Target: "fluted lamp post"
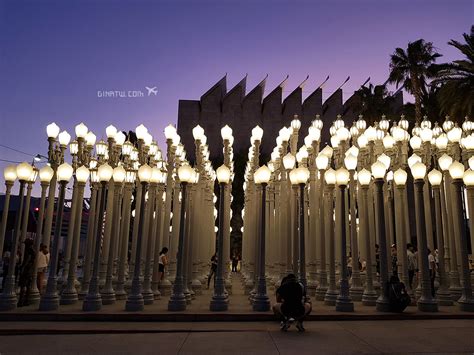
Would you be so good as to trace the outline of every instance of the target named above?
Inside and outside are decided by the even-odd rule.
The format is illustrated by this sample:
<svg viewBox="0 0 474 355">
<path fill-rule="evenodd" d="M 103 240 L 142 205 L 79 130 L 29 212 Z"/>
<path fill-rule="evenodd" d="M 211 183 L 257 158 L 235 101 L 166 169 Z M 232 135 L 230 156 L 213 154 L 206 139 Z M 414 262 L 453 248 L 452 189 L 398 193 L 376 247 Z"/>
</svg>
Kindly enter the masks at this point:
<svg viewBox="0 0 474 355">
<path fill-rule="evenodd" d="M 320 206 L 317 209 L 317 214 L 311 218 L 316 218 L 319 220 L 316 224 L 317 228 L 315 232 L 319 234 L 319 245 L 316 245 L 317 250 L 319 250 L 320 260 L 318 274 L 318 285 L 316 291 L 316 300 L 323 300 L 327 290 L 327 273 L 326 262 L 327 258 L 326 253 L 326 239 L 324 231 L 325 226 L 324 222 L 325 208 L 328 208 L 324 204 L 325 198 L 327 194 L 325 185 L 324 172 L 327 168 L 329 164 L 329 157 L 321 152 L 316 159 L 316 164 L 319 174 L 319 186 L 320 190 L 319 197 L 319 201 L 315 202 Z"/>
<path fill-rule="evenodd" d="M 341 220 L 340 218 L 341 227 L 337 229 L 340 235 L 336 237 L 340 238 L 341 256 L 341 267 L 340 290 L 336 300 L 336 311 L 346 312 L 350 312 L 354 311 L 354 305 L 350 296 L 347 265 L 346 235 L 346 214 L 345 199 L 341 198 L 339 204 Z M 340 191 L 341 196 L 344 196 L 345 190 L 349 181 L 350 175 L 348 170 L 344 168 L 339 168 L 336 172 L 336 183 Z"/>
<path fill-rule="evenodd" d="M 4 288 L 2 293 L 0 296 L 0 311 L 4 311 L 16 309 L 17 305 L 17 299 L 15 289 L 15 277 L 14 273 L 17 261 L 16 254 L 18 247 L 20 235 L 21 217 L 24 201 L 24 190 L 25 184 L 29 179 L 33 172 L 33 168 L 30 164 L 23 162 L 16 167 L 16 175 L 20 183 L 19 190 L 19 197 L 20 199 L 19 208 L 16 215 L 15 228 L 10 255 L 10 260 Z"/>
<path fill-rule="evenodd" d="M 39 306 L 39 311 L 51 311 L 59 309 L 59 297 L 57 289 L 57 274 L 56 274 L 58 262 L 59 250 L 59 242 L 61 237 L 65 192 L 66 185 L 67 185 L 73 174 L 73 167 L 67 163 L 62 163 L 57 169 L 57 179 L 60 185 L 58 202 L 56 216 L 54 237 L 52 250 L 51 251 L 51 258 L 49 266 L 49 274 L 45 293 L 41 298 Z"/>
<path fill-rule="evenodd" d="M 362 304 L 368 306 L 375 306 L 378 296 L 373 284 L 373 275 L 371 267 L 372 253 L 369 231 L 369 210 L 368 191 L 372 176 L 370 171 L 363 169 L 358 172 L 358 179 L 361 190 L 361 201 L 359 201 L 359 221 L 360 234 L 364 239 L 364 244 L 366 259 L 366 282 L 362 297 Z"/>
<path fill-rule="evenodd" d="M 254 173 L 254 178 L 255 184 L 260 185 L 262 190 L 261 209 L 261 220 L 259 233 L 258 237 L 260 242 L 259 243 L 260 248 L 259 249 L 260 256 L 258 259 L 260 264 L 258 268 L 257 283 L 256 292 L 252 306 L 254 311 L 260 311 L 264 312 L 270 310 L 270 301 L 267 294 L 265 271 L 265 219 L 266 213 L 265 209 L 266 197 L 266 188 L 271 176 L 271 171 L 265 164 Z"/>
<path fill-rule="evenodd" d="M 147 187 L 152 175 L 152 169 L 149 165 L 145 164 L 138 169 L 138 175 L 141 186 L 141 193 L 140 210 L 142 211 L 139 217 L 138 233 L 135 259 L 134 270 L 131 288 L 126 301 L 125 310 L 128 311 L 140 311 L 144 309 L 144 299 L 142 293 L 140 282 L 140 266 L 142 243 L 144 235 L 148 231 L 145 231 L 145 198 Z"/>
<path fill-rule="evenodd" d="M 40 245 L 42 240 L 42 233 L 45 208 L 46 193 L 49 186 L 54 173 L 53 169 L 47 165 L 39 170 L 39 175 L 41 183 L 41 195 L 39 208 L 39 212 L 36 231 L 35 248 L 35 260 L 29 296 L 28 297 L 28 301 L 33 304 L 38 303 L 40 299 L 40 291 L 37 284 L 37 266 L 38 254 L 40 249 Z M 39 284 L 40 288 L 43 286 Z"/>
<path fill-rule="evenodd" d="M 388 261 L 387 248 L 386 231 L 384 210 L 383 191 L 384 179 L 386 172 L 387 164 L 380 160 L 378 160 L 373 164 L 371 166 L 371 171 L 374 178 L 374 201 L 376 232 L 379 245 L 380 261 L 380 277 L 381 291 L 376 303 L 376 309 L 379 311 L 386 312 L 390 310 L 388 294 Z"/>
<path fill-rule="evenodd" d="M 226 165 L 222 165 L 216 170 L 217 178 L 219 183 L 220 189 L 219 212 L 219 225 L 218 232 L 217 255 L 217 266 L 216 277 L 213 296 L 210 302 L 210 311 L 226 311 L 228 308 L 228 298 L 225 292 L 224 265 L 224 230 L 224 210 L 226 205 L 225 196 L 225 189 L 230 180 L 230 170 Z"/>
<path fill-rule="evenodd" d="M 324 304 L 333 306 L 335 305 L 338 294 L 336 283 L 336 270 L 335 254 L 334 225 L 334 190 L 336 182 L 336 172 L 331 168 L 325 171 L 324 177 L 327 189 L 326 197 L 324 203 L 325 203 L 324 214 L 324 235 L 328 242 L 328 286 L 324 298 Z"/>
<path fill-rule="evenodd" d="M 185 230 L 184 226 L 185 224 L 186 196 L 186 187 L 192 180 L 194 176 L 194 171 L 191 166 L 185 164 L 178 168 L 178 176 L 181 184 L 182 202 L 180 212 L 180 227 L 179 231 L 177 260 L 175 281 L 173 287 L 173 292 L 168 303 L 168 311 L 182 311 L 186 309 L 186 298 L 184 292 L 184 262 L 183 258 L 184 254 Z"/>
<path fill-rule="evenodd" d="M 17 177 L 16 169 L 16 165 L 8 165 L 4 170 L 4 177 L 6 189 L 3 209 L 2 218 L 0 229 L 0 261 L 3 257 L 3 248 L 6 229 L 8 217 L 10 197 L 11 195 L 11 190 Z"/>
<path fill-rule="evenodd" d="M 290 172 L 295 167 L 296 161 L 295 156 L 288 152 L 283 158 L 284 173 L 282 174 L 282 200 L 284 204 L 282 211 L 284 211 L 284 220 L 285 222 L 283 234 L 286 236 L 286 254 L 285 252 L 286 258 L 286 265 L 285 276 L 288 274 L 293 272 L 292 263 L 292 241 L 291 236 L 292 234 L 291 217 L 288 213 L 291 209 L 292 204 L 291 201 L 291 196 L 292 192 L 289 191 L 288 180 L 288 176 Z M 283 196 L 287 197 L 283 200 Z"/>
<path fill-rule="evenodd" d="M 414 180 L 415 190 L 415 203 L 416 225 L 418 252 L 418 266 L 421 271 L 421 295 L 417 302 L 417 306 L 420 311 L 429 312 L 434 312 L 438 311 L 438 305 L 432 294 L 428 261 L 428 255 L 427 240 L 425 220 L 425 213 L 423 201 L 423 192 L 424 180 L 426 173 L 426 166 L 420 162 L 416 162 L 410 166 Z"/>
<path fill-rule="evenodd" d="M 298 167 L 290 172 L 290 178 L 291 184 L 295 186 L 299 186 L 300 193 L 299 204 L 298 226 L 299 234 L 299 261 L 298 276 L 299 280 L 306 289 L 307 286 L 306 272 L 305 243 L 305 220 L 304 216 L 305 212 L 305 206 L 304 202 L 305 198 L 305 187 L 309 177 L 309 170 L 305 167 Z"/>
<path fill-rule="evenodd" d="M 461 278 L 462 294 L 458 301 L 459 307 L 461 311 L 474 312 L 474 299 L 472 293 L 472 287 L 470 274 L 469 259 L 467 247 L 467 238 L 464 226 L 462 191 L 463 177 L 467 186 L 474 186 L 474 180 L 472 172 L 467 172 L 465 173 L 463 164 L 457 161 L 454 161 L 449 168 L 449 173 L 452 179 L 453 195 L 453 220 L 455 236 L 458 241 L 460 254 Z"/>
<path fill-rule="evenodd" d="M 106 163 L 98 167 L 98 174 L 101 187 L 99 200 L 100 204 L 99 208 L 97 228 L 95 232 L 95 242 L 94 255 L 91 280 L 90 278 L 88 292 L 83 303 L 83 311 L 96 311 L 101 309 L 102 301 L 99 289 L 99 269 L 103 226 L 106 201 L 106 187 L 113 174 L 113 168 Z"/>
</svg>

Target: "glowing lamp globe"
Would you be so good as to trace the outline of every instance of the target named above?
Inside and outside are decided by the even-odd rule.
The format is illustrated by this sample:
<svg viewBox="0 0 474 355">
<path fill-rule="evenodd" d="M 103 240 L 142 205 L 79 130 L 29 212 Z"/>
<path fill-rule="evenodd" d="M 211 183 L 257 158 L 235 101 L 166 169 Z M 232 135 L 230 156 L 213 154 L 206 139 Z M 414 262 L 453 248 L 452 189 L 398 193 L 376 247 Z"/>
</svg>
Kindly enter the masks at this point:
<svg viewBox="0 0 474 355">
<path fill-rule="evenodd" d="M 125 156 L 130 156 L 132 152 L 134 147 L 133 146 L 129 141 L 126 141 L 122 146 L 122 154 Z"/>
<path fill-rule="evenodd" d="M 190 165 L 186 164 L 185 164 L 178 168 L 178 176 L 180 181 L 186 183 L 188 183 L 192 181 L 193 174 L 194 170 L 193 169 Z"/>
<path fill-rule="evenodd" d="M 346 151 L 345 156 L 352 155 L 356 157 L 357 159 L 359 152 L 359 148 L 357 148 L 357 147 L 353 145 L 354 146 L 352 146 Z"/>
<path fill-rule="evenodd" d="M 153 141 L 153 138 L 151 134 L 147 132 L 143 135 L 143 140 L 146 146 L 150 146 Z"/>
<path fill-rule="evenodd" d="M 329 163 L 329 159 L 325 154 L 321 154 L 320 152 L 316 158 L 316 165 L 319 170 L 323 170 L 327 169 Z"/>
<path fill-rule="evenodd" d="M 47 124 L 46 130 L 48 137 L 48 138 L 52 138 L 55 139 L 58 135 L 60 131 L 60 129 L 58 125 L 55 123 L 53 122 L 48 125 Z"/>
<path fill-rule="evenodd" d="M 381 162 L 386 166 L 384 167 L 388 170 L 390 166 L 391 158 L 385 154 L 383 153 L 376 159 Z"/>
<path fill-rule="evenodd" d="M 452 163 L 453 161 L 453 160 L 450 156 L 445 153 L 437 160 L 442 171 L 447 171 Z"/>
<path fill-rule="evenodd" d="M 121 183 L 125 180 L 127 171 L 122 167 L 124 166 L 119 166 L 113 169 L 113 178 L 114 182 Z"/>
<path fill-rule="evenodd" d="M 57 175 L 58 181 L 63 182 L 68 182 L 71 178 L 73 174 L 74 171 L 72 166 L 67 163 L 62 163 L 57 169 Z"/>
<path fill-rule="evenodd" d="M 106 143 L 105 142 L 101 140 L 96 145 L 96 152 L 98 156 L 105 156 L 107 153 L 108 148 Z"/>
<path fill-rule="evenodd" d="M 148 129 L 142 124 L 140 124 L 140 125 L 136 127 L 135 131 L 137 138 L 138 139 L 143 140 L 145 139 L 145 135 L 148 133 Z"/>
<path fill-rule="evenodd" d="M 252 129 L 251 133 L 255 140 L 260 141 L 262 140 L 263 133 L 263 129 L 259 126 L 258 125 Z"/>
<path fill-rule="evenodd" d="M 21 163 L 16 166 L 16 174 L 19 180 L 22 181 L 28 181 L 30 177 L 33 172 L 33 167 L 29 164 L 25 162 Z"/>
<path fill-rule="evenodd" d="M 283 158 L 283 164 L 285 169 L 287 170 L 291 170 L 295 166 L 296 160 L 296 159 L 291 153 L 287 153 Z"/>
<path fill-rule="evenodd" d="M 287 142 L 290 138 L 291 134 L 291 130 L 289 128 L 285 127 L 284 126 L 281 130 L 280 128 L 279 134 L 282 139 L 282 140 Z"/>
<path fill-rule="evenodd" d="M 357 122 L 356 121 L 356 125 L 359 131 L 362 131 L 366 129 L 366 125 L 367 125 L 365 120 L 363 119 L 363 115 L 359 115 L 359 118 Z"/>
<path fill-rule="evenodd" d="M 410 144 L 411 148 L 415 150 L 420 149 L 422 142 L 421 138 L 417 136 L 413 136 L 410 140 Z"/>
<path fill-rule="evenodd" d="M 91 169 L 90 172 L 90 178 L 92 183 L 96 183 L 100 182 L 99 176 L 98 174 L 98 170 L 96 169 Z"/>
<path fill-rule="evenodd" d="M 87 167 L 83 166 L 82 166 L 77 169 L 76 170 L 76 178 L 78 182 L 83 183 L 87 182 L 87 181 L 89 177 L 89 170 Z"/>
<path fill-rule="evenodd" d="M 314 126 L 310 126 L 308 129 L 308 133 L 310 138 L 313 142 L 315 141 L 319 141 L 320 137 L 321 137 L 321 133 L 320 129 L 319 129 Z"/>
<path fill-rule="evenodd" d="M 326 184 L 331 185 L 335 185 L 336 181 L 336 173 L 334 169 L 330 168 L 325 172 L 324 177 Z"/>
<path fill-rule="evenodd" d="M 399 168 L 394 172 L 394 176 L 393 177 L 396 185 L 398 186 L 402 186 L 406 184 L 407 179 L 408 175 L 405 170 Z"/>
<path fill-rule="evenodd" d="M 135 171 L 130 169 L 126 171 L 125 182 L 130 183 L 135 183 L 136 179 L 136 175 L 137 175 Z"/>
<path fill-rule="evenodd" d="M 306 183 L 309 177 L 309 170 L 305 167 L 298 167 L 300 168 L 293 169 L 290 173 L 290 180 L 293 185 L 303 184 L 307 184 Z"/>
<path fill-rule="evenodd" d="M 357 157 L 351 154 L 350 154 L 346 156 L 344 160 L 345 167 L 349 170 L 355 170 L 357 166 Z"/>
<path fill-rule="evenodd" d="M 350 131 L 345 127 L 340 127 L 336 132 L 336 134 L 340 141 L 345 141 L 350 138 Z"/>
<path fill-rule="evenodd" d="M 297 115 L 295 115 L 295 118 L 291 121 L 290 125 L 291 123 L 291 128 L 294 130 L 299 130 L 301 126 L 301 122 L 297 117 Z"/>
<path fill-rule="evenodd" d="M 474 171 L 470 169 L 464 172 L 463 181 L 465 185 L 469 187 L 474 186 Z"/>
<path fill-rule="evenodd" d="M 325 148 L 322 149 L 320 153 L 321 154 L 323 154 L 326 155 L 330 160 L 333 154 L 333 148 L 328 145 L 326 145 Z"/>
<path fill-rule="evenodd" d="M 106 132 L 107 138 L 111 138 L 113 139 L 117 133 L 117 128 L 115 126 L 111 125 L 110 124 L 107 128 L 106 126 Z"/>
<path fill-rule="evenodd" d="M 396 126 L 398 127 L 394 127 L 392 134 L 394 139 L 396 142 L 400 142 L 404 141 L 404 130 L 400 127 Z"/>
<path fill-rule="evenodd" d="M 447 132 L 447 137 L 450 142 L 455 143 L 459 143 L 460 140 L 462 135 L 462 129 L 456 126 Z"/>
<path fill-rule="evenodd" d="M 17 171 L 16 173 L 17 167 L 14 165 L 8 165 L 4 170 L 4 178 L 6 182 L 13 182 L 16 180 L 17 176 Z"/>
<path fill-rule="evenodd" d="M 421 162 L 417 162 L 410 167 L 411 171 L 412 174 L 415 180 L 423 180 L 426 174 L 426 169 L 427 171 L 426 165 Z"/>
<path fill-rule="evenodd" d="M 370 142 L 374 142 L 377 137 L 377 133 L 376 129 L 372 126 L 371 126 L 367 128 L 365 132 L 365 135 L 369 143 Z"/>
<path fill-rule="evenodd" d="M 411 168 L 415 163 L 422 162 L 422 161 L 421 157 L 416 154 L 413 154 L 413 155 L 409 157 L 407 163 L 408 161 L 408 166 Z"/>
<path fill-rule="evenodd" d="M 454 179 L 462 179 L 464 174 L 465 169 L 463 164 L 457 161 L 455 161 L 449 166 L 449 170 L 450 176 Z"/>
<path fill-rule="evenodd" d="M 364 169 L 363 169 L 359 171 L 357 176 L 359 183 L 363 186 L 367 186 L 370 184 L 371 178 L 371 174 L 368 170 Z"/>
<path fill-rule="evenodd" d="M 361 134 L 357 139 L 358 146 L 361 148 L 365 148 L 367 146 L 368 142 L 368 140 L 365 134 Z"/>
<path fill-rule="evenodd" d="M 95 158 L 91 158 L 90 162 L 89 163 L 89 168 L 91 169 L 95 169 L 97 167 L 97 163 L 98 163 L 96 159 Z"/>
<path fill-rule="evenodd" d="M 316 115 L 316 119 L 312 121 L 311 125 L 320 130 L 322 129 L 323 125 L 323 123 L 321 119 L 320 120 L 320 115 Z"/>
<path fill-rule="evenodd" d="M 474 170 L 474 156 L 470 158 L 469 157 L 468 164 L 470 169 L 473 170 Z"/>
<path fill-rule="evenodd" d="M 91 147 L 92 146 L 96 143 L 96 136 L 93 132 L 89 131 L 86 135 L 85 138 L 87 146 Z"/>
<path fill-rule="evenodd" d="M 76 155 L 78 152 L 78 142 L 75 140 L 74 140 L 70 143 L 69 148 L 70 152 L 72 155 Z"/>
<path fill-rule="evenodd" d="M 85 124 L 81 122 L 81 123 L 75 126 L 75 133 L 78 138 L 85 138 L 88 132 L 88 128 Z"/>
<path fill-rule="evenodd" d="M 126 139 L 126 137 L 124 133 L 120 131 L 116 133 L 114 137 L 115 142 L 118 146 L 122 146 L 124 143 Z"/>
<path fill-rule="evenodd" d="M 216 170 L 217 178 L 218 182 L 221 183 L 228 184 L 230 180 L 230 170 L 226 165 L 222 165 Z"/>
<path fill-rule="evenodd" d="M 467 136 L 463 139 L 462 140 L 464 148 L 468 150 L 473 150 L 474 148 L 474 135 L 472 134 Z"/>
<path fill-rule="evenodd" d="M 259 169 L 258 168 L 254 174 L 254 180 L 256 184 L 267 184 L 269 181 L 271 176 L 271 172 L 269 168 L 265 165 L 262 165 Z"/>
<path fill-rule="evenodd" d="M 166 127 L 165 127 L 164 131 L 165 137 L 167 140 L 174 140 L 173 138 L 177 135 L 176 128 L 172 125 L 171 124 Z"/>
<path fill-rule="evenodd" d="M 380 179 L 384 178 L 386 171 L 386 165 L 380 161 L 379 160 L 377 161 L 371 165 L 371 172 L 375 179 Z"/>
<path fill-rule="evenodd" d="M 196 125 L 192 130 L 193 137 L 196 141 L 197 140 L 201 141 L 203 136 L 204 136 L 204 130 L 200 125 Z"/>
<path fill-rule="evenodd" d="M 346 185 L 347 185 L 350 177 L 349 171 L 346 169 L 342 167 L 336 170 L 336 183 L 341 186 Z"/>
<path fill-rule="evenodd" d="M 442 173 L 436 169 L 434 169 L 428 173 L 428 179 L 431 185 L 434 186 L 438 186 L 441 184 L 442 178 Z"/>
<path fill-rule="evenodd" d="M 148 155 L 151 156 L 155 156 L 158 152 L 158 146 L 156 142 L 152 141 L 150 145 L 149 144 L 149 148 Z"/>
<path fill-rule="evenodd" d="M 71 137 L 67 131 L 62 131 L 58 136 L 59 143 L 63 146 L 67 146 L 69 143 L 71 139 Z"/>
<path fill-rule="evenodd" d="M 436 146 L 439 150 L 444 150 L 447 148 L 448 140 L 447 135 L 443 133 L 437 137 L 435 142 Z"/>
<path fill-rule="evenodd" d="M 228 125 L 225 125 L 221 130 L 221 136 L 224 141 L 226 140 L 230 140 L 232 136 L 233 131 L 232 130 Z"/>
<path fill-rule="evenodd" d="M 395 143 L 395 141 L 393 137 L 391 135 L 387 134 L 383 139 L 383 144 L 385 149 L 392 149 Z"/>
<path fill-rule="evenodd" d="M 113 174 L 113 168 L 109 165 L 106 163 L 100 166 L 99 165 L 98 171 L 99 181 L 102 182 L 107 182 L 112 178 Z"/>
<path fill-rule="evenodd" d="M 431 129 L 427 127 L 426 127 L 422 129 L 421 128 L 420 137 L 423 143 L 430 142 L 432 142 L 431 141 L 433 137 L 433 133 Z"/>
<path fill-rule="evenodd" d="M 339 146 L 340 142 L 340 140 L 338 136 L 336 135 L 332 135 L 330 139 L 331 145 L 333 148 L 337 148 Z"/>
<path fill-rule="evenodd" d="M 44 183 L 49 183 L 51 180 L 54 174 L 54 171 L 50 166 L 46 165 L 39 170 L 39 173 L 40 181 Z"/>
</svg>

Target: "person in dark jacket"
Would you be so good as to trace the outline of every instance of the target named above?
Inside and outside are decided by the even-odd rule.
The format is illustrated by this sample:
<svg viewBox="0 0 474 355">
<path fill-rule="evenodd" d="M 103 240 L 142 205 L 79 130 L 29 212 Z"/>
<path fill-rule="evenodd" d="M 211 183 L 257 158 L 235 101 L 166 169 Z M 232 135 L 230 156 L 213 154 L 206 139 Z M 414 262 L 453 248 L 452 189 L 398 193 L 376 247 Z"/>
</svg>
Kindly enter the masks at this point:
<svg viewBox="0 0 474 355">
<path fill-rule="evenodd" d="M 306 291 L 304 285 L 298 281 L 294 274 L 288 274 L 282 281 L 281 285 L 276 292 L 276 297 L 277 303 L 273 305 L 273 309 L 274 313 L 282 318 L 280 327 L 282 331 L 287 331 L 295 319 L 297 321 L 296 328 L 301 332 L 305 330 L 303 326 L 303 320 L 311 311 L 311 304 L 306 302 L 305 303 L 306 295 Z"/>
<path fill-rule="evenodd" d="M 28 299 L 31 285 L 35 268 L 35 258 L 36 254 L 33 245 L 33 239 L 27 239 L 24 241 L 25 247 L 23 260 L 20 267 L 19 276 L 19 282 L 20 292 L 19 296 L 18 305 L 20 307 L 28 305 Z"/>
</svg>

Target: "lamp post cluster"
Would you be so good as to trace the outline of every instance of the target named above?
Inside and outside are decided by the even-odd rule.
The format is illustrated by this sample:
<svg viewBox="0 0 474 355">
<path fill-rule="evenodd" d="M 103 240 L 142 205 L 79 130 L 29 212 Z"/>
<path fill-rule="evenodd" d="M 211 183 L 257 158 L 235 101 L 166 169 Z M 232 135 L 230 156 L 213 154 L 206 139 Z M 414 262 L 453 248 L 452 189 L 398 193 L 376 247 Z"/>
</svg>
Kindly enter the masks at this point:
<svg viewBox="0 0 474 355">
<path fill-rule="evenodd" d="M 295 273 L 306 288 L 308 295 L 335 307 L 337 311 L 354 311 L 353 301 L 361 301 L 364 306 L 375 306 L 380 311 L 389 311 L 389 283 L 392 275 L 405 283 L 408 293 L 421 311 L 437 311 L 438 305 L 452 305 L 455 301 L 463 311 L 473 311 L 473 305 L 466 220 L 474 219 L 474 143 L 473 124 L 467 119 L 460 128 L 448 118 L 441 126 L 432 124 L 426 118 L 409 132 L 409 122 L 403 117 L 391 127 L 385 116 L 369 127 L 362 116 L 348 129 L 339 115 L 330 128 L 331 143 L 320 150 L 320 137 L 322 122 L 318 117 L 312 122 L 302 145 L 298 149 L 298 136 L 301 124 L 296 116 L 290 126 L 281 128 L 269 163 L 260 167 L 259 152 L 263 131 L 257 126 L 252 132 L 244 185 L 245 197 L 243 243 L 243 269 L 244 283 L 254 310 L 264 311 L 268 309 L 267 283 L 274 286 L 285 274 Z M 408 242 L 417 245 L 416 262 L 418 289 L 412 291 L 407 248 Z M 428 248 L 436 259 L 436 281 L 429 259 Z M 470 228 L 471 246 L 474 241 L 474 229 Z M 414 189 L 407 187 L 409 177 Z"/>
</svg>

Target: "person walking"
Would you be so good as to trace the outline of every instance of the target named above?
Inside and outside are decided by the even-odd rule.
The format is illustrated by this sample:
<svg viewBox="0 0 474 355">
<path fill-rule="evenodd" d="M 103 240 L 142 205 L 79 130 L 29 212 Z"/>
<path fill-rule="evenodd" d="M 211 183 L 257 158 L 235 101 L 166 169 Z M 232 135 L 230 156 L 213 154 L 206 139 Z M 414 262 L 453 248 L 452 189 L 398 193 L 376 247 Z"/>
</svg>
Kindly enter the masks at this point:
<svg viewBox="0 0 474 355">
<path fill-rule="evenodd" d="M 168 259 L 167 257 L 168 249 L 167 247 L 163 247 L 159 254 L 159 267 L 158 280 L 161 282 L 163 280 L 166 266 L 168 265 Z"/>
<path fill-rule="evenodd" d="M 213 276 L 214 278 L 214 284 L 215 282 L 215 277 L 217 269 L 218 260 L 217 257 L 217 253 L 215 253 L 211 258 L 211 267 L 210 272 L 208 276 L 207 285 L 208 290 L 210 286 L 210 281 Z"/>
<path fill-rule="evenodd" d="M 23 260 L 20 267 L 19 276 L 19 283 L 20 291 L 18 303 L 18 307 L 27 306 L 28 304 L 28 298 L 35 268 L 34 266 L 36 254 L 33 245 L 33 240 L 28 238 L 24 241 L 25 247 Z"/>
<path fill-rule="evenodd" d="M 428 249 L 428 256 L 429 268 L 431 287 L 431 292 L 433 297 L 435 297 L 435 287 L 436 269 L 436 262 L 435 257 L 431 251 L 432 250 Z"/>
<path fill-rule="evenodd" d="M 40 248 L 37 259 L 37 287 L 41 295 L 41 293 L 46 273 L 49 263 L 50 259 L 50 255 L 48 249 L 46 245 L 41 243 Z"/>
<path fill-rule="evenodd" d="M 417 268 L 417 261 L 413 246 L 410 242 L 407 245 L 407 258 L 409 282 L 410 289 L 413 289 L 413 282 L 414 278 Z"/>
</svg>

